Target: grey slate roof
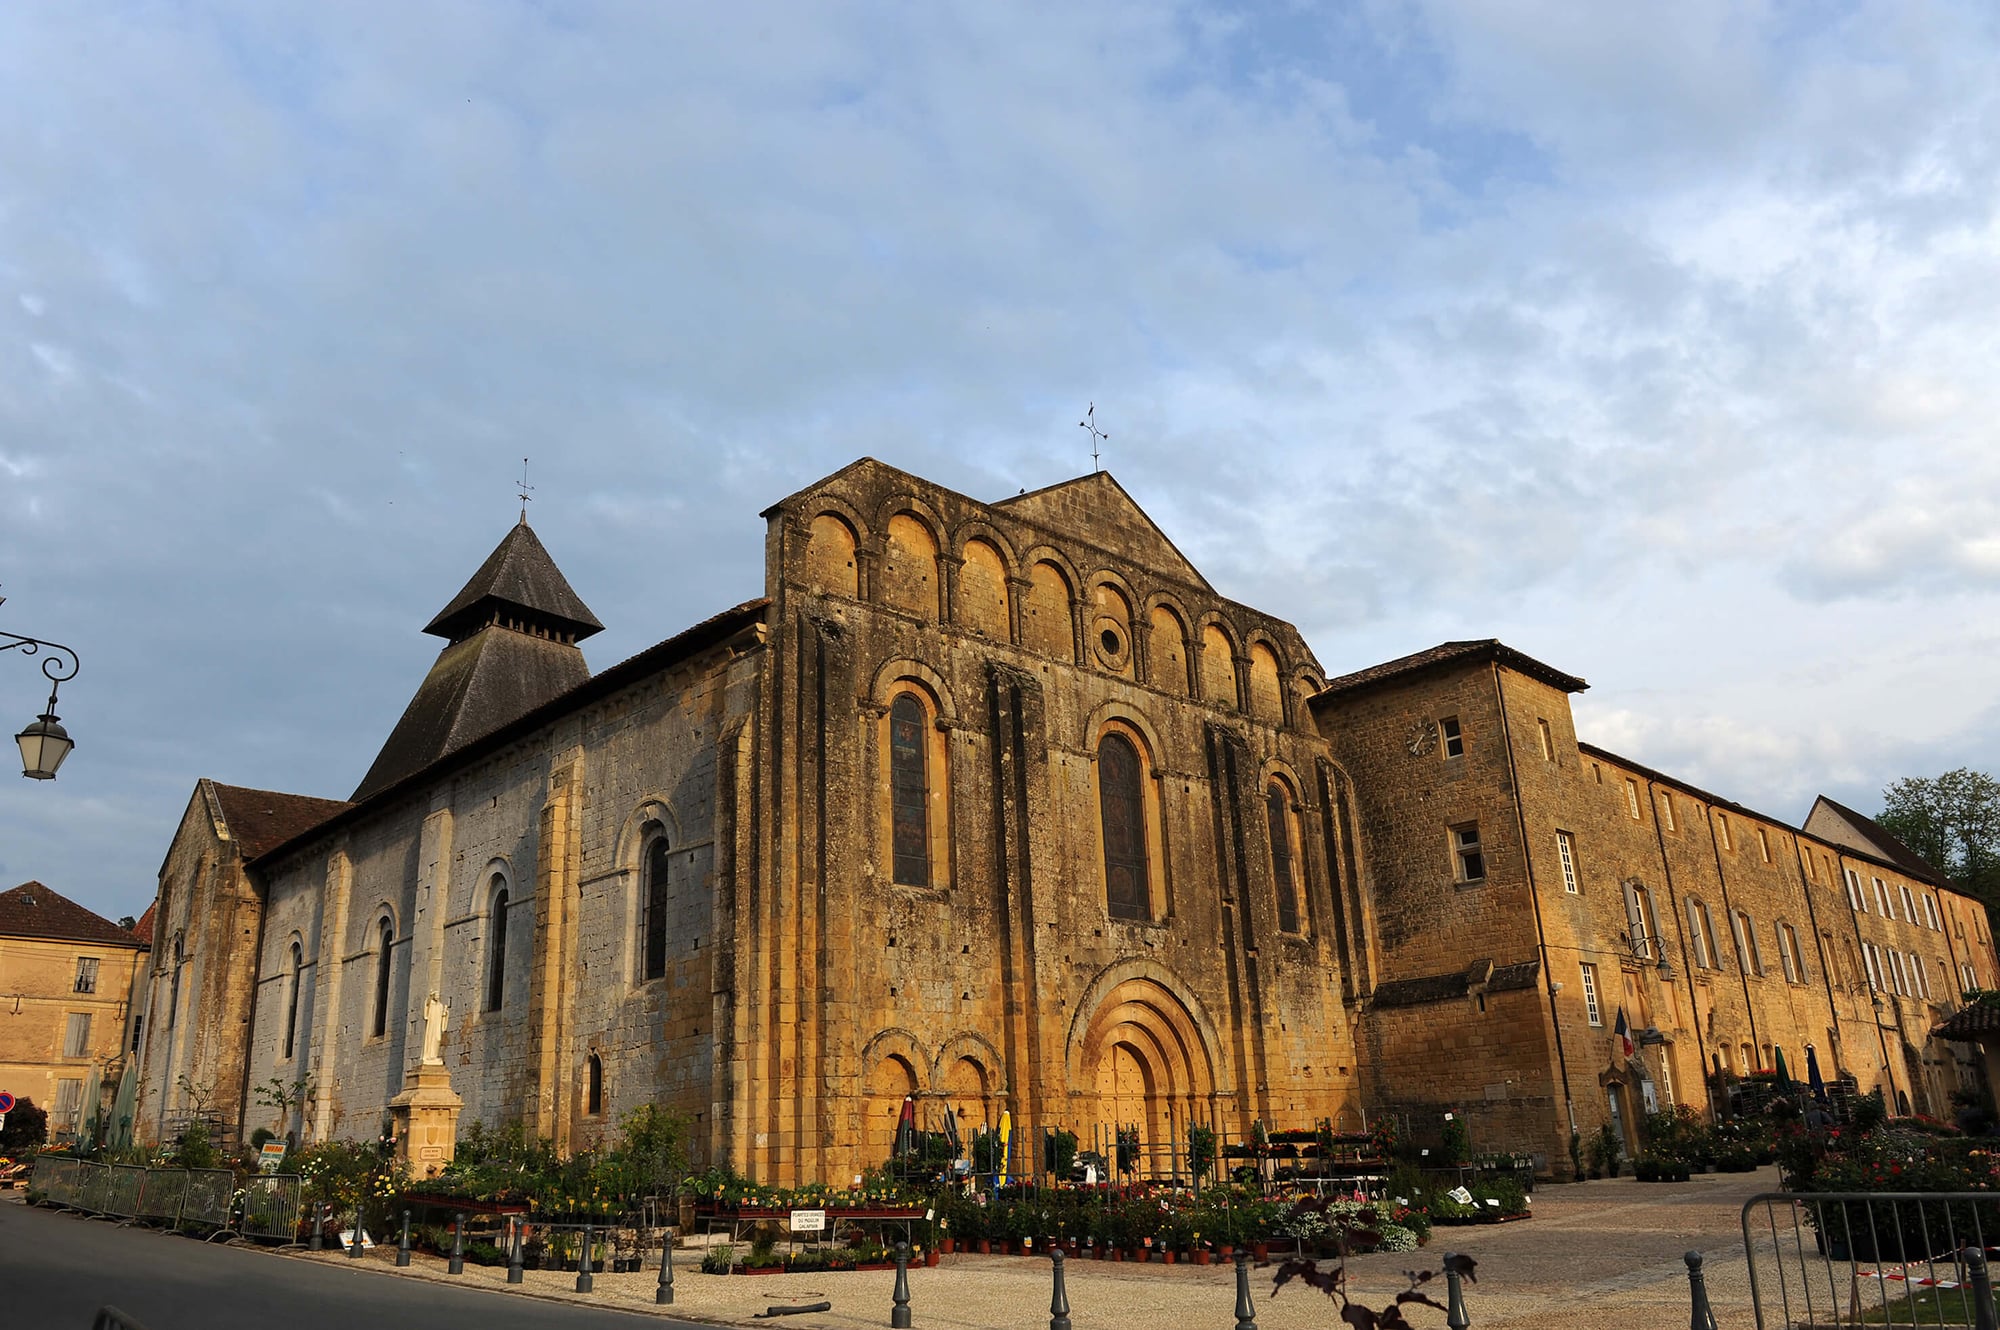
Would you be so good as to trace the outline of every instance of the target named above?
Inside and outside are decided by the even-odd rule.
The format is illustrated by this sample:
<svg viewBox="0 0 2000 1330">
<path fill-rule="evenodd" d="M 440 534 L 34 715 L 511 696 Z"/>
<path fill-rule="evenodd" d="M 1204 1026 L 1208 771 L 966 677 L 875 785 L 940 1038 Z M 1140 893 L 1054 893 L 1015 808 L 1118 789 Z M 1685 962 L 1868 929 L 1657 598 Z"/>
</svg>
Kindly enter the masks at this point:
<svg viewBox="0 0 2000 1330">
<path fill-rule="evenodd" d="M 578 642 L 604 628 L 573 590 L 525 519 L 512 528 L 459 593 L 423 631 L 458 641 L 492 618 L 496 609 L 512 609 L 527 621 L 570 635 Z"/>
<path fill-rule="evenodd" d="M 463 746 L 494 731 L 584 683 L 590 674 L 582 652 L 575 645 L 491 625 L 444 648 L 350 799 L 356 804 Z"/>
</svg>

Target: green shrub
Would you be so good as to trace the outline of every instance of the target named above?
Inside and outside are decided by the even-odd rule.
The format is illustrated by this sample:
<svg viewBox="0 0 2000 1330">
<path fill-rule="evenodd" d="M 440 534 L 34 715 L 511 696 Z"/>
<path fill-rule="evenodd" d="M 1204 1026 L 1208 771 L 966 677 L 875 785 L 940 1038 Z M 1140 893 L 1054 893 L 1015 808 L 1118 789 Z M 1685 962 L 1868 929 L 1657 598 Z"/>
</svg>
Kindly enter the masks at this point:
<svg viewBox="0 0 2000 1330">
<path fill-rule="evenodd" d="M 711 1247 L 705 1252 L 700 1264 L 700 1272 L 708 1274 L 729 1274 L 734 1264 L 736 1254 L 734 1246 L 728 1244 L 721 1244 Z"/>
</svg>

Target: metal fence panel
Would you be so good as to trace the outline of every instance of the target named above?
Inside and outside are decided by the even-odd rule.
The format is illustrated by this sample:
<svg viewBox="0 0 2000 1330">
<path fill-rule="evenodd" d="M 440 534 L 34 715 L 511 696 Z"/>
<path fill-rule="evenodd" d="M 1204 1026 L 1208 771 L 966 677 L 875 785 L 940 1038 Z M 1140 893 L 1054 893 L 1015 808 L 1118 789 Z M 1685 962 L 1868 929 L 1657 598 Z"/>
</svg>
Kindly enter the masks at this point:
<svg viewBox="0 0 2000 1330">
<path fill-rule="evenodd" d="M 163 1222 L 171 1226 L 178 1223 L 187 1190 L 188 1174 L 184 1169 L 152 1169 L 147 1171 L 142 1187 L 139 1206 L 139 1217 Z"/>
<path fill-rule="evenodd" d="M 92 1213 L 103 1212 L 110 1176 L 110 1169 L 108 1165 L 86 1160 L 78 1160 L 79 1176 L 75 1203 L 76 1208 Z"/>
<path fill-rule="evenodd" d="M 272 1175 L 253 1178 L 247 1183 L 242 1204 L 241 1234 L 292 1242 L 296 1237 L 302 1209 L 302 1179 L 295 1175 Z"/>
<path fill-rule="evenodd" d="M 1763 1193 L 1744 1203 L 1742 1225 L 1758 1330 L 1805 1330 L 1863 1323 L 1926 1326 L 1965 1326 L 1978 1324 L 1964 1252 L 1974 1248 L 1989 1256 L 2000 1255 L 1990 1244 L 2000 1240 L 2000 1193 Z"/>
<path fill-rule="evenodd" d="M 51 1155 L 37 1156 L 31 1165 L 30 1187 L 52 1204 L 69 1205 L 73 1197 L 74 1158 Z"/>
<path fill-rule="evenodd" d="M 180 1226 L 198 1225 L 219 1229 L 229 1227 L 233 1200 L 234 1176 L 232 1170 L 189 1170 L 186 1193 L 181 1209 Z"/>
<path fill-rule="evenodd" d="M 126 1219 L 138 1218 L 140 1195 L 148 1169 L 139 1165 L 111 1165 L 102 1208 L 104 1213 Z"/>
</svg>

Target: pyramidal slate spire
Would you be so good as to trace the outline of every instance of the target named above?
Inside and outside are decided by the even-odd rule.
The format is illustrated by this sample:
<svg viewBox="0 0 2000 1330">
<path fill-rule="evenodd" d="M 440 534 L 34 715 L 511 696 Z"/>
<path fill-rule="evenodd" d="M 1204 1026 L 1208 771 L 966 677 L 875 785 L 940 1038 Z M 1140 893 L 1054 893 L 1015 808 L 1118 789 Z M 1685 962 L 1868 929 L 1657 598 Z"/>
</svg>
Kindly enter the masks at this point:
<svg viewBox="0 0 2000 1330">
<path fill-rule="evenodd" d="M 577 643 L 604 628 L 570 586 L 524 517 L 503 539 L 455 597 L 423 630 L 448 642 L 351 798 L 357 803 L 587 681 L 590 672 Z"/>
</svg>

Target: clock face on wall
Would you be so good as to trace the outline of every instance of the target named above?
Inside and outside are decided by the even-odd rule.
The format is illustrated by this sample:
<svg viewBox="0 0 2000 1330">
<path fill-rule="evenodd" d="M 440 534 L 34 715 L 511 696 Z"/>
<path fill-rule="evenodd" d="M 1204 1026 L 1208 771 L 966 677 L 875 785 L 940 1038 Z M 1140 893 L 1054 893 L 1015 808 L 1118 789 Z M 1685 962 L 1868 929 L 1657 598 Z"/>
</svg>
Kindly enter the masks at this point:
<svg viewBox="0 0 2000 1330">
<path fill-rule="evenodd" d="M 1434 723 L 1424 720 L 1412 727 L 1406 736 L 1405 745 L 1412 756 L 1424 756 L 1434 751 L 1438 741 L 1437 730 Z"/>
</svg>

